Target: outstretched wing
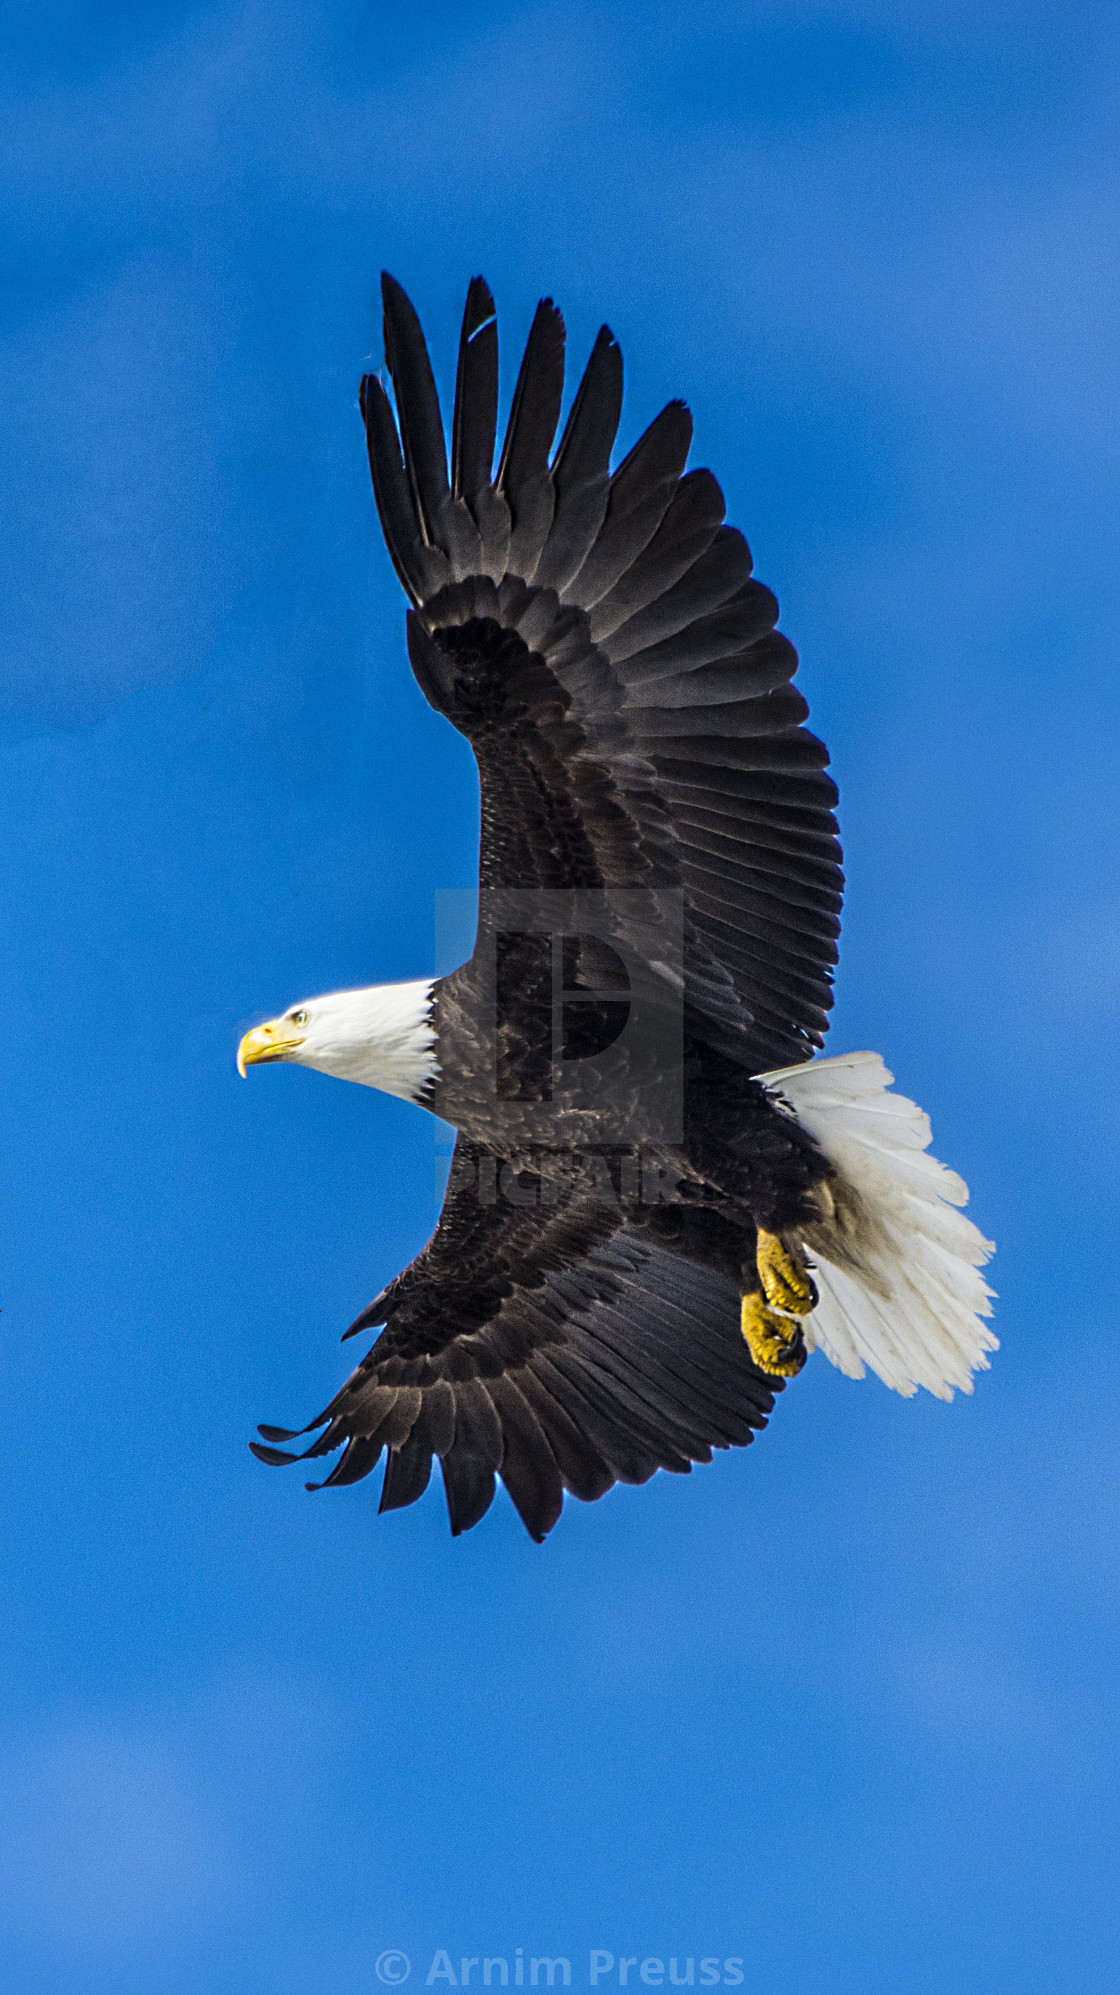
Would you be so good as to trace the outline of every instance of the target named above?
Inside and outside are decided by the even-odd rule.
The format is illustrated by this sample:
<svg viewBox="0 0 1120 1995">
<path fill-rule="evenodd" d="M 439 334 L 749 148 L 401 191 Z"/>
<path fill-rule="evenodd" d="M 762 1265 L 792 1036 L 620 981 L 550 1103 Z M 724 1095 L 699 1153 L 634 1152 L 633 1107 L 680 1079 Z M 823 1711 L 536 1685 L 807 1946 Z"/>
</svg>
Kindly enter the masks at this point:
<svg viewBox="0 0 1120 1995">
<path fill-rule="evenodd" d="M 764 1426 L 781 1384 L 756 1371 L 740 1332 L 736 1283 L 678 1257 L 627 1221 L 611 1200 L 562 1195 L 553 1209 L 490 1200 L 482 1154 L 459 1138 L 440 1226 L 420 1255 L 359 1318 L 348 1335 L 380 1322 L 387 1326 L 340 1392 L 303 1434 L 324 1430 L 300 1456 L 277 1444 L 298 1438 L 288 1430 L 262 1426 L 263 1445 L 251 1444 L 258 1457 L 274 1466 L 345 1451 L 321 1488 L 357 1482 L 389 1451 L 380 1510 L 414 1503 L 428 1486 L 433 1456 L 440 1457 L 453 1533 L 469 1529 L 487 1512 L 500 1474 L 529 1533 L 540 1542 L 559 1517 L 564 1491 L 594 1501 L 616 1482 L 642 1483 L 659 1467 L 683 1473 L 717 1449 L 746 1444 Z"/>
<path fill-rule="evenodd" d="M 802 726 L 808 706 L 792 685 L 798 656 L 776 627 L 777 600 L 753 575 L 744 536 L 723 524 L 724 497 L 709 471 L 685 471 L 692 422 L 682 402 L 669 403 L 613 474 L 609 468 L 622 402 L 622 355 L 607 328 L 600 332 L 554 455 L 564 380 L 564 324 L 552 301 L 542 301 L 533 321 L 496 473 L 498 353 L 493 297 L 480 277 L 469 288 L 459 352 L 449 476 L 442 417 L 421 327 L 403 290 L 384 276 L 385 354 L 397 414 L 377 377 L 363 380 L 362 399 L 374 488 L 388 549 L 410 600 L 409 654 L 424 695 L 473 742 L 482 788 L 482 887 L 678 887 L 685 893 L 686 1014 L 691 1029 L 755 1071 L 806 1060 L 824 1043 L 843 879 L 825 746 Z"/>
</svg>

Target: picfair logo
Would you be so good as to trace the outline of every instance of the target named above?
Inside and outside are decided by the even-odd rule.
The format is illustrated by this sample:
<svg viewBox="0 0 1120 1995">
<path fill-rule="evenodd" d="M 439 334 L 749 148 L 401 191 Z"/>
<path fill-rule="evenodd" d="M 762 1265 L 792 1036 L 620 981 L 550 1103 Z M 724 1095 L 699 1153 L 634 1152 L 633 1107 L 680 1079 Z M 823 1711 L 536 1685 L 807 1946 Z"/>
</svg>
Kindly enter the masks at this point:
<svg viewBox="0 0 1120 1995">
<path fill-rule="evenodd" d="M 511 1145 L 677 1143 L 683 1135 L 684 1020 L 684 900 L 679 888 L 605 889 L 487 888 L 479 895 L 473 954 L 459 972 L 479 1039 L 470 1078 L 473 1095 L 485 1099 L 492 1125 Z M 437 962 L 452 958 L 464 949 L 462 895 L 450 890 L 436 895 Z"/>
</svg>

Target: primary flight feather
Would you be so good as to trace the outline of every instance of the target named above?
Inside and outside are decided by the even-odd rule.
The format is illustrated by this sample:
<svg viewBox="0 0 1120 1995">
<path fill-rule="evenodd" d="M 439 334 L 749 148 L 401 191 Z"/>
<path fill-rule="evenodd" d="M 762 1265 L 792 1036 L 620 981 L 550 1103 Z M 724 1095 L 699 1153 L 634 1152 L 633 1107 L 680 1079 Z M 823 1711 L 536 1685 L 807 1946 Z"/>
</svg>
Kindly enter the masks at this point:
<svg viewBox="0 0 1120 1995">
<path fill-rule="evenodd" d="M 439 1458 L 454 1533 L 476 1524 L 502 1478 L 531 1536 L 541 1540 L 559 1517 L 565 1491 L 586 1500 L 750 1441 L 813 1349 L 854 1377 L 869 1367 L 898 1392 L 966 1390 L 995 1345 L 982 1267 L 992 1249 L 962 1212 L 966 1186 L 929 1155 L 930 1125 L 873 1053 L 823 1058 L 843 884 L 826 750 L 806 728 L 795 655 L 710 472 L 685 470 L 692 424 L 684 404 L 671 402 L 613 472 L 610 461 L 622 407 L 622 355 L 607 327 L 598 336 L 557 446 L 564 380 L 564 320 L 548 299 L 534 317 L 497 465 L 498 345 L 493 297 L 480 277 L 469 288 L 459 349 L 449 466 L 442 415 L 420 324 L 402 288 L 383 277 L 384 349 L 392 394 L 371 374 L 360 391 L 374 493 L 389 553 L 408 598 L 408 656 L 426 699 L 472 743 L 481 786 L 480 915 L 472 960 L 451 976 L 309 998 L 243 1037 L 238 1066 L 289 1060 L 405 1097 L 457 1127 L 448 1192 L 433 1239 L 347 1333 L 383 1326 L 369 1352 L 292 1453 L 293 1431 L 263 1426 L 254 1452 L 272 1465 L 342 1452 L 324 1487 L 359 1481 L 387 1453 L 381 1510 L 415 1502 Z"/>
</svg>

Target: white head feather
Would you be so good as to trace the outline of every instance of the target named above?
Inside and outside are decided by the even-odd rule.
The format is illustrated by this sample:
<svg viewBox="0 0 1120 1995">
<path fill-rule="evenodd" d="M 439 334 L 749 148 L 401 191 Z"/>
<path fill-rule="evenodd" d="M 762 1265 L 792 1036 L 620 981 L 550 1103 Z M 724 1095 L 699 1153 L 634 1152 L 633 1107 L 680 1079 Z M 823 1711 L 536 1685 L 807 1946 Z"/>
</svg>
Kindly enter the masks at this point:
<svg viewBox="0 0 1120 1995">
<path fill-rule="evenodd" d="M 439 1072 L 435 1031 L 431 1020 L 434 979 L 333 992 L 301 1001 L 282 1016 L 246 1034 L 238 1053 L 241 1066 L 282 1059 L 372 1087 L 407 1100 L 417 1101 Z"/>
</svg>

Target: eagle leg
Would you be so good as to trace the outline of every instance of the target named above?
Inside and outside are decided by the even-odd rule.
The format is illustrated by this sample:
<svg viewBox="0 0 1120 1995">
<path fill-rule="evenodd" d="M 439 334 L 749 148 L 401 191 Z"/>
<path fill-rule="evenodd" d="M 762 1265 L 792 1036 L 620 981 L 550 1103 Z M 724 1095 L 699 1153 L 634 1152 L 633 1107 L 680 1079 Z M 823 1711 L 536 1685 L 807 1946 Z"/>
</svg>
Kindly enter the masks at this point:
<svg viewBox="0 0 1120 1995">
<path fill-rule="evenodd" d="M 761 1372 L 772 1377 L 793 1378 L 806 1363 L 807 1353 L 800 1325 L 796 1318 L 770 1310 L 761 1292 L 755 1291 L 743 1296 L 741 1306 L 741 1330 L 755 1364 Z"/>
<path fill-rule="evenodd" d="M 765 1298 L 771 1309 L 793 1316 L 805 1316 L 816 1306 L 819 1299 L 817 1291 L 806 1266 L 791 1254 L 777 1235 L 760 1228 L 757 1233 L 756 1263 Z"/>
</svg>

